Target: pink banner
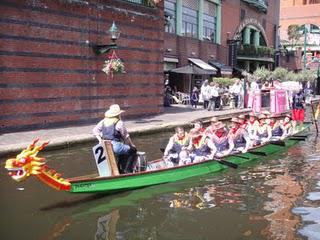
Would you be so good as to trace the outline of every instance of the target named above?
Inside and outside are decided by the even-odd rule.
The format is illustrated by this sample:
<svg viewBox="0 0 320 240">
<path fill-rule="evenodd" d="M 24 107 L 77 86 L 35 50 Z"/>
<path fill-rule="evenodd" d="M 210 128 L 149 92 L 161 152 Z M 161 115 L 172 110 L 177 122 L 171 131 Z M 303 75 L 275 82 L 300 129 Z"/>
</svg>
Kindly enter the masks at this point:
<svg viewBox="0 0 320 240">
<path fill-rule="evenodd" d="M 270 95 L 270 111 L 274 113 L 279 114 L 285 112 L 287 109 L 286 95 L 286 91 L 284 90 L 271 90 Z"/>
</svg>

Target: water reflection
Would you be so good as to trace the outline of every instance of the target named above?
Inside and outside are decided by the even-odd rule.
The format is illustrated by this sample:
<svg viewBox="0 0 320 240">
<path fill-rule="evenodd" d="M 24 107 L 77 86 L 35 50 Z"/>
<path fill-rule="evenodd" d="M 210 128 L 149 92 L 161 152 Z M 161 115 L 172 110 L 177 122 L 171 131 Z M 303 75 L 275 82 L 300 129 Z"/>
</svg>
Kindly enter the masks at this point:
<svg viewBox="0 0 320 240">
<path fill-rule="evenodd" d="M 99 217 L 97 223 L 97 231 L 95 235 L 95 240 L 113 240 L 118 239 L 117 236 L 116 226 L 118 221 L 120 217 L 119 210 L 114 210 L 109 213 L 109 214 Z"/>
<path fill-rule="evenodd" d="M 69 195 L 52 191 L 33 179 L 25 183 L 14 184 L 0 172 L 1 191 L 6 193 L 0 200 L 0 206 L 3 217 L 0 223 L 3 227 L 0 233 L 0 239 L 158 239 L 297 239 L 302 235 L 311 239 L 317 239 L 320 221 L 319 210 L 320 175 L 320 144 L 312 137 L 307 143 L 302 143 L 281 154 L 263 160 L 250 163 L 236 170 L 229 169 L 225 171 L 168 184 L 159 185 L 113 195 Z M 59 151 L 46 154 L 51 166 L 67 173 L 83 174 L 96 170 L 93 162 L 88 162 L 91 157 L 91 145 L 76 149 L 70 149 L 64 152 Z M 148 136 L 135 140 L 148 154 L 149 159 L 157 158 L 162 154 L 158 149 L 160 141 L 167 140 L 167 135 L 159 136 Z M 27 223 L 29 231 L 11 231 L 12 226 L 21 226 Z M 19 192 L 18 188 L 25 189 Z"/>
</svg>

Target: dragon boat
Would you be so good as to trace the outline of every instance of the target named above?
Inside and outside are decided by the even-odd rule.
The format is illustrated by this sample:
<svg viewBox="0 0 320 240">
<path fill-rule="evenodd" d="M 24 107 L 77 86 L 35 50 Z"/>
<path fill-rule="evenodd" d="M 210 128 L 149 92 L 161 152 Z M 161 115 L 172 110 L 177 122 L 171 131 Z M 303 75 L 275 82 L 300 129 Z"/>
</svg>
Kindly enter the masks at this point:
<svg viewBox="0 0 320 240">
<path fill-rule="evenodd" d="M 288 148 L 307 138 L 306 132 L 309 128 L 311 124 L 304 124 L 300 131 L 289 137 L 283 140 L 272 141 L 252 148 L 247 153 L 236 153 L 223 157 L 223 159 L 205 160 L 205 161 L 167 168 L 163 166 L 163 160 L 160 159 L 148 162 L 147 168 L 143 171 L 127 174 L 118 174 L 114 176 L 102 177 L 97 174 L 70 178 L 64 178 L 55 170 L 48 167 L 44 158 L 36 155 L 49 143 L 46 142 L 41 145 L 37 146 L 38 139 L 36 140 L 14 158 L 7 160 L 5 166 L 9 173 L 12 179 L 18 182 L 25 180 L 30 176 L 34 176 L 47 185 L 55 189 L 71 193 L 111 193 L 135 189 L 154 185 L 167 183 L 207 174 L 221 171 L 230 167 L 234 167 L 266 157 L 284 151 Z"/>
</svg>

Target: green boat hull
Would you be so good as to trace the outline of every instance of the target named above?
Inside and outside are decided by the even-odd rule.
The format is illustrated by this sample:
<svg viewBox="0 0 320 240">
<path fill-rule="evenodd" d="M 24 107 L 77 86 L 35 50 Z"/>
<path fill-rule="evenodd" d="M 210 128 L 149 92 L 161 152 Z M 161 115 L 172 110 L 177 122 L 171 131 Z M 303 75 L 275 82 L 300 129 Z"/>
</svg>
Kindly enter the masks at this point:
<svg viewBox="0 0 320 240">
<path fill-rule="evenodd" d="M 205 161 L 198 163 L 176 167 L 153 171 L 148 171 L 135 174 L 121 175 L 113 177 L 79 179 L 75 180 L 70 179 L 71 185 L 70 193 L 109 193 L 134 189 L 160 184 L 182 180 L 188 178 L 207 174 L 221 171 L 227 169 L 228 167 L 211 159 L 210 161 Z M 230 162 L 240 165 L 253 161 L 264 158 L 273 154 L 285 151 L 288 148 L 298 143 L 300 140 L 294 140 L 286 139 L 283 145 L 269 144 L 254 149 L 249 152 L 225 157 L 224 160 Z"/>
</svg>

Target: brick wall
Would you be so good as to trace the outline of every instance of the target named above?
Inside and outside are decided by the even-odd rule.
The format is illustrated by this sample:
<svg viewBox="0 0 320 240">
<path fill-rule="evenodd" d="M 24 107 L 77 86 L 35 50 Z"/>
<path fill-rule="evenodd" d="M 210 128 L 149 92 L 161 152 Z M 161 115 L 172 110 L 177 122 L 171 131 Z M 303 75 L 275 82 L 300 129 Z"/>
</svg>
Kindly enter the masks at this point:
<svg viewBox="0 0 320 240">
<path fill-rule="evenodd" d="M 313 24 L 319 26 L 320 26 L 320 4 L 300 5 L 290 6 L 284 5 L 281 1 L 280 18 L 280 26 L 281 24 L 280 33 L 281 39 L 286 39 L 288 38 L 287 34 L 287 30 L 289 25 L 298 24 L 296 25 Z"/>
<path fill-rule="evenodd" d="M 83 1 L 62 0 L 58 1 L 40 0 L 36 1 L 2 0 L 0 4 L 1 19 L 0 38 L 0 72 L 1 76 L 0 91 L 0 103 L 1 111 L 0 120 L 1 132 L 6 132 L 95 122 L 103 117 L 104 113 L 111 104 L 117 103 L 126 110 L 125 117 L 159 113 L 163 111 L 162 100 L 164 26 L 163 21 L 163 2 L 161 8 L 154 9 L 133 4 L 118 0 L 92 1 L 87 2 Z M 114 20 L 122 33 L 117 43 L 119 47 L 116 54 L 124 61 L 127 73 L 108 77 L 100 70 L 107 55 L 93 55 L 92 44 L 106 44 L 110 42 L 107 31 Z"/>
<path fill-rule="evenodd" d="M 268 9 L 267 13 L 260 12 L 255 8 L 244 2 L 235 0 L 230 0 L 228 1 L 222 1 L 222 25 L 221 44 L 226 47 L 227 37 L 227 33 L 230 32 L 231 39 L 235 34 L 240 24 L 241 19 L 240 18 L 240 12 L 242 8 L 245 12 L 245 18 L 251 18 L 256 19 L 262 26 L 265 19 L 266 25 L 265 30 L 269 47 L 274 47 L 275 39 L 274 26 L 279 24 L 279 4 L 278 0 L 268 0 Z"/>
</svg>

